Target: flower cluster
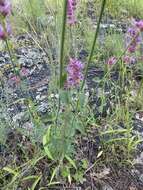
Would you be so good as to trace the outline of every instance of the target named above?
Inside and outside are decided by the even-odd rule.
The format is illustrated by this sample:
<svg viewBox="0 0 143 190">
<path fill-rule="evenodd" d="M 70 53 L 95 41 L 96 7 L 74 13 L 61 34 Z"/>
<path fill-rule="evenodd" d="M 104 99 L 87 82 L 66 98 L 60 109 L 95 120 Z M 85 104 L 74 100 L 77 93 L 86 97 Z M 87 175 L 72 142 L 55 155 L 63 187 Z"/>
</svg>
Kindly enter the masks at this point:
<svg viewBox="0 0 143 190">
<path fill-rule="evenodd" d="M 127 31 L 126 38 L 127 54 L 126 54 L 122 57 L 122 61 L 127 64 L 134 64 L 137 60 L 133 53 L 135 53 L 137 50 L 140 44 L 141 44 L 142 38 L 140 34 L 142 31 L 143 33 L 143 20 L 138 20 L 140 21 L 133 21 L 132 26 L 133 27 L 130 27 Z M 117 60 L 116 57 L 110 57 L 107 62 L 107 64 L 111 66 L 111 65 L 115 64 Z"/>
<path fill-rule="evenodd" d="M 131 55 L 134 53 L 138 50 L 138 48 L 141 43 L 142 39 L 140 33 L 141 32 L 143 31 L 143 20 L 138 20 L 140 21 L 133 21 L 132 26 L 133 27 L 131 27 L 127 30 L 126 41 L 127 49 L 128 47 L 127 52 L 130 54 L 126 54 L 123 58 L 123 62 L 129 64 L 131 63 L 132 64 L 136 62 L 136 58 L 133 56 Z"/>
<path fill-rule="evenodd" d="M 84 66 L 79 60 L 70 58 L 69 65 L 68 63 L 67 70 L 68 74 L 67 79 L 67 87 L 74 87 L 78 86 L 81 80 L 83 80 L 83 73 L 82 73 Z"/>
<path fill-rule="evenodd" d="M 126 55 L 125 55 L 122 60 L 124 63 L 129 64 L 134 64 L 136 62 L 136 58 L 132 56 Z"/>
<path fill-rule="evenodd" d="M 141 20 L 139 21 L 133 21 L 132 27 L 131 27 L 128 29 L 126 39 L 128 50 L 129 53 L 134 53 L 137 49 L 141 42 L 141 39 L 140 32 L 143 31 L 143 21 Z"/>
<path fill-rule="evenodd" d="M 1 22 L 3 23 L 0 23 L 0 38 L 1 40 L 5 40 L 11 33 L 11 27 L 8 21 L 7 20 L 7 19 L 11 12 L 11 5 L 9 1 L 7 0 L 0 0 L 0 10 Z"/>
<path fill-rule="evenodd" d="M 68 0 L 67 8 L 67 12 L 68 24 L 70 24 L 71 25 L 76 23 L 75 13 L 76 5 L 77 4 L 76 0 Z"/>
</svg>

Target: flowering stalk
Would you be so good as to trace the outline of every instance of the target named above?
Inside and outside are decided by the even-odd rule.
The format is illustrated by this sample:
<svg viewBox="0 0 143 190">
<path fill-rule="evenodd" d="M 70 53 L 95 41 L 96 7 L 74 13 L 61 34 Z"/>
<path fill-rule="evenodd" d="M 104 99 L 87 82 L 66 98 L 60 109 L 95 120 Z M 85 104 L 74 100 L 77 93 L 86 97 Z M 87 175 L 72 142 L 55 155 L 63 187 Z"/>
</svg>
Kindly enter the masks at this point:
<svg viewBox="0 0 143 190">
<path fill-rule="evenodd" d="M 68 0 L 67 9 L 67 15 L 68 19 L 67 17 L 68 21 L 68 24 L 72 25 L 76 23 L 75 15 L 75 11 L 77 2 L 76 1 L 78 0 Z"/>
<path fill-rule="evenodd" d="M 86 77 L 87 79 L 87 74 L 90 63 L 93 55 L 95 46 L 99 31 L 101 21 L 103 14 L 105 8 L 106 0 L 103 0 L 102 3 L 100 14 L 99 19 L 97 24 L 97 28 L 95 34 L 92 46 L 89 57 L 85 70 L 84 77 L 81 87 L 81 91 L 83 88 L 85 83 Z"/>
<path fill-rule="evenodd" d="M 8 40 L 6 38 L 5 41 L 8 53 L 10 57 L 10 58 L 13 68 L 15 74 L 17 77 L 17 71 L 16 73 L 15 65 L 13 61 L 13 59 L 9 46 Z"/>
<path fill-rule="evenodd" d="M 134 36 L 134 37 L 125 49 L 116 60 L 117 61 L 113 63 L 115 64 L 112 65 L 112 67 L 117 64 L 120 60 L 122 60 L 123 57 L 126 53 L 131 45 L 134 41 L 138 35 L 138 33 L 141 31 L 137 31 L 139 32 L 135 35 L 137 36 Z M 105 75 L 103 80 L 107 77 L 110 71 L 109 69 Z"/>
<path fill-rule="evenodd" d="M 83 76 L 82 71 L 84 67 L 83 65 L 79 60 L 70 58 L 69 65 L 68 63 L 67 70 L 68 74 L 67 79 L 67 88 L 76 87 L 79 85 L 81 80 L 83 80 Z"/>
<path fill-rule="evenodd" d="M 64 49 L 65 35 L 66 25 L 67 11 L 67 0 L 64 0 L 63 11 L 63 16 L 62 27 L 61 40 L 60 55 L 60 76 L 59 80 L 60 80 L 59 85 L 60 89 L 62 87 L 62 83 L 63 71 L 63 59 Z"/>
<path fill-rule="evenodd" d="M 139 30 L 136 26 L 132 26 L 134 27 L 128 29 L 127 36 L 127 47 L 129 43 L 130 45 L 128 48 L 128 52 L 130 53 L 134 53 L 137 49 L 137 48 L 141 41 L 141 39 L 139 34 L 140 34 Z M 134 39 L 133 41 L 131 40 Z"/>
</svg>

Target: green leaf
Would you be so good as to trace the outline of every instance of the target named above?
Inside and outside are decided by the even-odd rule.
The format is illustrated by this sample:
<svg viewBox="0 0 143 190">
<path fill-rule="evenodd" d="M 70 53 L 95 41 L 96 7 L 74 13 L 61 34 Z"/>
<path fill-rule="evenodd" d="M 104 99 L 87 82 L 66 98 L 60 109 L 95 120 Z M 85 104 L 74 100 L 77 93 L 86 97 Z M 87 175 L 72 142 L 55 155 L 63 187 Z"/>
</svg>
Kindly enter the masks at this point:
<svg viewBox="0 0 143 190">
<path fill-rule="evenodd" d="M 119 129 L 117 130 L 109 130 L 101 133 L 101 135 L 110 134 L 118 134 L 127 133 L 129 131 L 126 129 Z"/>
<path fill-rule="evenodd" d="M 40 175 L 35 181 L 32 186 L 31 190 L 35 190 L 36 187 L 42 177 L 42 175 Z"/>
<path fill-rule="evenodd" d="M 50 125 L 47 131 L 46 135 L 43 136 L 43 144 L 45 152 L 50 159 L 53 160 L 54 160 L 54 159 L 48 147 L 49 141 L 50 143 L 50 137 L 51 127 Z"/>
<path fill-rule="evenodd" d="M 44 147 L 45 152 L 47 155 L 49 159 L 54 160 L 53 156 L 52 156 L 51 152 L 50 152 L 48 147 Z"/>
<path fill-rule="evenodd" d="M 31 175 L 33 176 L 28 176 L 22 179 L 22 181 L 34 179 L 36 178 L 37 180 L 38 176 Z"/>
<path fill-rule="evenodd" d="M 56 174 L 59 169 L 59 167 L 56 167 L 53 171 L 50 181 L 51 182 L 47 185 L 51 185 L 52 182 Z"/>
<path fill-rule="evenodd" d="M 11 174 L 15 175 L 15 176 L 19 173 L 16 172 L 12 169 L 8 167 L 4 167 L 3 170 L 9 172 Z"/>
<path fill-rule="evenodd" d="M 80 160 L 82 161 L 82 167 L 83 169 L 87 169 L 88 167 L 88 161 L 89 160 L 85 159 Z"/>
<path fill-rule="evenodd" d="M 77 170 L 76 164 L 75 163 L 69 156 L 65 155 L 65 157 L 73 167 Z"/>
<path fill-rule="evenodd" d="M 74 129 L 75 129 L 79 130 L 83 135 L 84 133 L 84 127 L 82 123 L 76 119 L 73 121 Z"/>
<path fill-rule="evenodd" d="M 85 99 L 85 94 L 81 93 L 80 92 L 79 98 L 79 102 L 80 108 L 83 108 L 84 107 Z"/>
<path fill-rule="evenodd" d="M 66 104 L 70 103 L 69 102 L 69 100 L 68 91 L 62 90 L 60 92 L 60 97 L 62 102 Z"/>
<path fill-rule="evenodd" d="M 69 169 L 68 166 L 64 167 L 63 167 L 61 171 L 62 172 L 62 176 L 65 178 L 66 176 L 67 178 L 70 172 L 69 173 Z"/>
<path fill-rule="evenodd" d="M 83 177 L 84 173 L 80 171 L 79 171 L 75 173 L 77 174 L 74 175 L 74 179 L 78 182 L 80 182 L 82 184 L 87 180 Z"/>
</svg>

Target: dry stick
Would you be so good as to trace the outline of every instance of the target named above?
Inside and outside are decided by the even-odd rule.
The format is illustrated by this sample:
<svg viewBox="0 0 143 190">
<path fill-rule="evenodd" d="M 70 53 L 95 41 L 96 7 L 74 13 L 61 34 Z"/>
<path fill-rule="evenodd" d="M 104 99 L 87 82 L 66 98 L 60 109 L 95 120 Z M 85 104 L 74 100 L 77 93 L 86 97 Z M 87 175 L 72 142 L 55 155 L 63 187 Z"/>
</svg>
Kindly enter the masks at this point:
<svg viewBox="0 0 143 190">
<path fill-rule="evenodd" d="M 100 27 L 101 20 L 104 12 L 106 1 L 107 0 L 103 0 L 102 3 L 100 14 L 99 19 L 97 24 L 97 28 L 95 34 L 94 39 L 91 50 L 87 64 L 85 70 L 84 78 L 81 86 L 81 91 L 83 89 L 87 76 L 89 66 L 93 55 L 95 46 L 97 39 Z"/>
</svg>

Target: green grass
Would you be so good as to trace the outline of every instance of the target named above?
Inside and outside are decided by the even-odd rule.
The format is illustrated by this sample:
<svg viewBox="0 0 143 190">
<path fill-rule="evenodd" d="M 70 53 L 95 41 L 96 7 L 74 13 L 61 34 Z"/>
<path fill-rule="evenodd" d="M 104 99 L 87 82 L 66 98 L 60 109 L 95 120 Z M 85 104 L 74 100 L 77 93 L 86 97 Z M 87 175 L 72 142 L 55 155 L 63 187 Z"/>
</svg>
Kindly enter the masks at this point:
<svg viewBox="0 0 143 190">
<path fill-rule="evenodd" d="M 82 1 L 76 12 L 79 22 L 73 27 L 66 25 L 66 7 L 63 7 L 63 1 L 41 0 L 24 0 L 18 1 L 14 0 L 14 5 L 13 14 L 11 17 L 15 36 L 21 33 L 29 33 L 35 42 L 34 47 L 39 47 L 47 56 L 47 63 L 51 69 L 51 74 L 48 86 L 47 100 L 51 111 L 41 116 L 37 111 L 37 103 L 29 98 L 22 98 L 26 109 L 25 113 L 30 117 L 30 121 L 35 125 L 32 134 L 19 127 L 16 134 L 15 142 L 10 141 L 13 139 L 7 139 L 7 131 L 16 126 L 7 115 L 8 114 L 6 109 L 9 104 L 8 90 L 4 87 L 7 98 L 7 103 L 0 102 L 0 135 L 0 143 L 10 146 L 6 150 L 12 157 L 12 162 L 9 162 L 0 172 L 0 182 L 3 182 L 3 190 L 16 189 L 26 181 L 31 180 L 31 183 L 27 183 L 26 190 L 33 190 L 37 188 L 43 188 L 44 185 L 51 187 L 57 184 L 83 184 L 85 180 L 88 180 L 88 172 L 92 167 L 93 173 L 101 167 L 106 167 L 114 164 L 120 167 L 132 168 L 134 156 L 137 145 L 141 142 L 140 135 L 133 135 L 133 120 L 135 113 L 143 111 L 143 80 L 137 81 L 135 79 L 136 72 L 143 74 L 142 62 L 138 62 L 134 65 L 128 65 L 123 63 L 122 59 L 125 53 L 125 49 L 124 34 L 110 30 L 105 34 L 102 46 L 97 37 L 99 28 L 95 29 L 91 20 L 87 15 L 87 1 Z M 69 57 L 73 57 L 78 58 L 79 52 L 84 49 L 88 52 L 89 57 L 85 58 L 84 63 L 86 67 L 85 78 L 90 64 L 97 67 L 101 70 L 104 76 L 92 76 L 92 81 L 99 84 L 98 89 L 92 89 L 92 96 L 88 97 L 84 90 L 84 80 L 83 85 L 83 91 L 77 88 L 69 89 L 64 88 L 66 77 L 66 72 L 65 68 L 69 61 Z M 143 18 L 143 0 L 131 0 L 127 1 L 123 0 L 107 0 L 107 4 L 104 17 L 112 16 L 114 19 L 128 23 L 128 18 L 135 17 Z M 10 39 L 10 50 L 12 53 L 11 61 L 17 62 L 13 53 L 17 47 L 22 48 L 18 44 L 14 44 L 13 39 Z M 93 7 L 96 16 L 100 14 L 101 1 L 95 0 Z M 106 65 L 107 59 L 114 55 L 117 59 L 116 64 L 112 66 Z M 104 109 L 107 100 L 111 100 L 111 110 L 108 110 L 106 116 L 103 116 Z M 99 95 L 100 105 L 91 105 L 92 99 Z M 118 80 L 111 77 L 117 72 Z M 104 89 L 107 85 L 112 92 L 108 92 Z M 96 151 L 91 149 L 92 146 L 99 146 Z M 60 78 L 57 69 L 60 61 Z M 59 95 L 58 98 L 52 98 L 53 94 Z M 97 117 L 96 112 L 97 111 L 102 114 Z M 53 58 L 53 48 L 55 51 L 55 58 Z M 3 42 L 2 50 L 6 50 Z M 140 56 L 140 52 L 137 52 L 136 56 Z M 101 140 L 97 143 L 97 136 Z M 60 91 L 59 88 L 59 77 L 60 79 Z M 135 95 L 131 95 L 134 90 Z M 24 44 L 23 47 L 29 47 Z M 91 162 L 91 157 L 94 158 Z M 1 80 L 5 79 L 1 77 Z"/>
</svg>

